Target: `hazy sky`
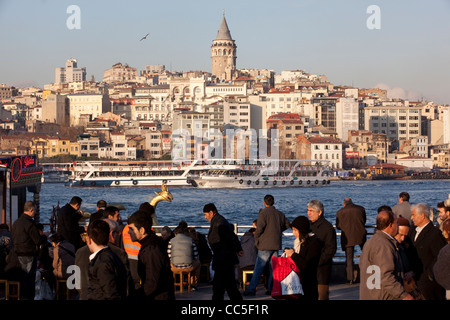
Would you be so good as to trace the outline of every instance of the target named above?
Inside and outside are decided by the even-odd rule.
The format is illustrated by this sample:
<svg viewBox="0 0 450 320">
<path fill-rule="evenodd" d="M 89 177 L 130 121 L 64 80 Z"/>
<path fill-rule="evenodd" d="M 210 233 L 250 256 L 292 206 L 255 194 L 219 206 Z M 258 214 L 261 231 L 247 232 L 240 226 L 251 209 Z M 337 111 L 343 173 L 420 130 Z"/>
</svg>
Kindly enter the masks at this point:
<svg viewBox="0 0 450 320">
<path fill-rule="evenodd" d="M 300 69 L 313 74 L 325 74 L 334 85 L 352 85 L 359 88 L 383 87 L 392 89 L 391 93 L 403 98 L 418 99 L 424 98 L 439 103 L 450 103 L 450 0 L 370 0 L 189 0 L 142 1 L 90 0 L 0 0 L 0 83 L 18 86 L 32 85 L 41 86 L 54 82 L 54 68 L 63 66 L 69 57 L 77 58 L 79 67 L 86 67 L 88 80 L 93 74 L 97 81 L 102 80 L 103 72 L 117 62 L 126 63 L 140 71 L 148 64 L 163 64 L 169 69 L 182 71 L 199 70 L 211 72 L 210 46 L 217 34 L 224 8 L 231 34 L 237 45 L 237 68 L 272 68 L 278 73 L 284 70 Z M 66 22 L 73 15 L 66 10 L 71 4 L 80 7 L 80 29 L 68 29 Z M 367 24 L 373 14 L 366 11 L 371 4 L 380 7 L 380 29 L 368 29 Z M 146 33 L 151 33 L 146 40 L 139 41 Z"/>
</svg>

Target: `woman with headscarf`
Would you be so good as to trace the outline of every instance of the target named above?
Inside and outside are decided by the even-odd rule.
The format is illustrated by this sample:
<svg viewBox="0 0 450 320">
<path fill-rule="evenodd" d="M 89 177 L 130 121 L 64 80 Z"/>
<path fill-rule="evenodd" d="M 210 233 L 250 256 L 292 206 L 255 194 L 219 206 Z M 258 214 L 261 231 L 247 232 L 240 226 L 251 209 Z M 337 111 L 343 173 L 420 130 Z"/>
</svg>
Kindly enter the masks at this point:
<svg viewBox="0 0 450 320">
<path fill-rule="evenodd" d="M 285 254 L 292 259 L 300 271 L 300 279 L 304 293 L 303 299 L 308 300 L 318 300 L 317 277 L 317 270 L 321 252 L 321 243 L 311 231 L 310 224 L 308 218 L 304 216 L 296 217 L 291 224 L 291 228 L 296 239 L 294 243 L 294 249 L 285 249 Z"/>
</svg>

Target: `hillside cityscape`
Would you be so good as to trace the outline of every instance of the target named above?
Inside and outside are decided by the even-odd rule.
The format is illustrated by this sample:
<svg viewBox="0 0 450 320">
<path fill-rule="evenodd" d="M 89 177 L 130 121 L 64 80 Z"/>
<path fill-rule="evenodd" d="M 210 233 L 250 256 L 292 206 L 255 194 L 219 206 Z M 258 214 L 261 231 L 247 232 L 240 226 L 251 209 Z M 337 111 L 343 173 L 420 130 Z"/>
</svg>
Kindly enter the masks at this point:
<svg viewBox="0 0 450 320">
<path fill-rule="evenodd" d="M 278 159 L 328 160 L 330 171 L 361 170 L 372 167 L 419 172 L 448 168 L 450 151 L 450 106 L 425 100 L 415 101 L 388 97 L 388 91 L 378 88 L 359 88 L 331 83 L 326 75 L 309 73 L 303 70 L 284 70 L 278 73 L 271 69 L 237 69 L 238 46 L 232 36 L 224 14 L 210 47 L 211 71 L 169 71 L 165 65 L 146 65 L 141 71 L 122 60 L 104 71 L 101 81 L 88 76 L 88 71 L 76 57 L 62 57 L 60 62 L 55 62 L 54 81 L 40 88 L 34 87 L 18 88 L 0 83 L 0 156 L 37 154 L 41 162 L 68 162 L 86 160 L 172 160 L 182 144 L 182 158 L 191 159 L 195 156 L 228 158 L 237 156 L 239 149 L 235 146 L 232 153 L 227 152 L 225 144 L 216 143 L 226 138 L 228 132 L 241 133 L 245 142 L 244 154 L 247 159 L 251 157 L 252 148 L 256 148 L 258 154 L 267 153 L 259 149 L 263 140 L 269 142 L 264 147 L 276 144 Z M 256 133 L 258 139 L 252 140 L 248 132 Z M 180 132 L 189 139 L 180 141 Z M 236 135 L 232 139 L 242 139 Z"/>
</svg>

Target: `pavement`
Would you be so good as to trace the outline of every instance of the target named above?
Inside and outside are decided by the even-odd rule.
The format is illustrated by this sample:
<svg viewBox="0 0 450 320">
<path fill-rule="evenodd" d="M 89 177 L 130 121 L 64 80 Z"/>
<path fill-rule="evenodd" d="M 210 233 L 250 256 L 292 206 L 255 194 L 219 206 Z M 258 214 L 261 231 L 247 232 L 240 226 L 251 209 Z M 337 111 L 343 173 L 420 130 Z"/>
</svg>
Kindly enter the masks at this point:
<svg viewBox="0 0 450 320">
<path fill-rule="evenodd" d="M 330 284 L 329 291 L 329 300 L 359 300 L 359 283 L 348 285 L 344 283 L 334 283 Z M 187 292 L 187 287 L 182 293 L 177 290 L 175 294 L 177 300 L 212 300 L 212 284 L 208 283 L 199 283 L 196 291 Z M 261 284 L 257 287 L 256 296 L 243 296 L 244 301 L 247 300 L 254 300 L 258 301 L 271 300 L 275 300 L 270 296 L 265 294 L 264 286 Z M 229 300 L 227 295 L 225 292 L 225 300 Z M 241 294 L 244 292 L 241 288 Z"/>
</svg>

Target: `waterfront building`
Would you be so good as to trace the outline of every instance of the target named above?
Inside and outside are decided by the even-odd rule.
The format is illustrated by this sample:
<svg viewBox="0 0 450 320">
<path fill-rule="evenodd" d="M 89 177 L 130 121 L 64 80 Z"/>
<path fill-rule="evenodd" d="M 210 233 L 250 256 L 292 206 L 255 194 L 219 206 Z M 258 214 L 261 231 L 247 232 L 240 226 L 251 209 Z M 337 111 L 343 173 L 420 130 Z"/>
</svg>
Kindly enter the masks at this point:
<svg viewBox="0 0 450 320">
<path fill-rule="evenodd" d="M 315 160 L 324 160 L 329 162 L 328 164 L 331 169 L 342 169 L 343 165 L 342 157 L 343 153 L 343 144 L 339 141 L 335 139 L 330 137 L 326 137 L 303 135 L 297 135 L 296 152 L 296 159 Z"/>
<path fill-rule="evenodd" d="M 99 156 L 100 141 L 99 137 L 94 135 L 88 134 L 83 134 L 78 137 L 77 141 L 79 145 L 80 152 L 80 156 L 83 157 L 89 157 L 98 158 Z"/>
<path fill-rule="evenodd" d="M 131 160 L 136 160 L 136 147 L 128 147 L 128 141 L 125 134 L 121 132 L 110 132 L 111 140 L 110 145 L 104 146 L 99 147 L 98 156 L 100 159 L 104 159 Z"/>
<path fill-rule="evenodd" d="M 69 58 L 66 62 L 65 67 L 55 68 L 55 84 L 64 84 L 79 81 L 86 81 L 86 67 L 79 68 L 77 64 L 77 59 Z"/>
<path fill-rule="evenodd" d="M 375 133 L 365 130 L 350 130 L 348 133 L 348 141 L 351 150 L 358 152 L 360 166 L 366 166 L 372 164 L 373 162 L 377 163 L 380 162 L 385 164 L 388 160 L 389 149 L 392 143 L 387 139 L 387 135 L 382 133 Z"/>
</svg>

